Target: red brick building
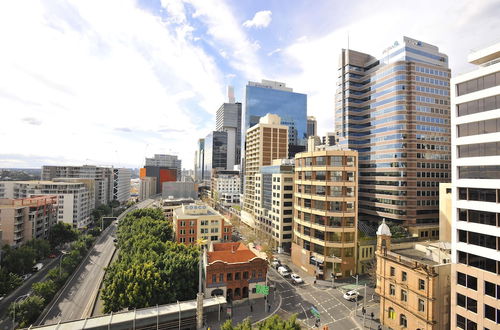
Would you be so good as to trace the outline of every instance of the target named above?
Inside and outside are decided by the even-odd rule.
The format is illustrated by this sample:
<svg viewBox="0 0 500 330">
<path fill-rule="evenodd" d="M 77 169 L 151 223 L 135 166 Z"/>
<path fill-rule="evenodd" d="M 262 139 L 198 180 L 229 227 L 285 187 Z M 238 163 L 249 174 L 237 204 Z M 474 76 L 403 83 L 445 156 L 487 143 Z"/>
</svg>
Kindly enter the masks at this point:
<svg viewBox="0 0 500 330">
<path fill-rule="evenodd" d="M 257 284 L 265 285 L 268 265 L 266 260 L 258 256 L 242 243 L 237 242 L 235 243 L 214 243 L 210 245 L 209 251 L 205 253 L 204 257 L 205 273 L 205 297 L 223 295 L 229 300 L 238 300 L 248 298 L 250 299 L 263 297 L 263 295 L 255 293 Z"/>
</svg>

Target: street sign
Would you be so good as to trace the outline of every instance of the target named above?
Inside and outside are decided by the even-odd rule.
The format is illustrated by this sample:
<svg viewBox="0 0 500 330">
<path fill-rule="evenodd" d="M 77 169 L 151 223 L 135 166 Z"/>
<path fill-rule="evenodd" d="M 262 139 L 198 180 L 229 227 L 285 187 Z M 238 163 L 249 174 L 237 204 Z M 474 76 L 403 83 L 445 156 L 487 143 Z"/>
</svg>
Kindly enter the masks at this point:
<svg viewBox="0 0 500 330">
<path fill-rule="evenodd" d="M 310 310 L 312 314 L 318 318 L 320 318 L 320 314 L 318 310 L 313 306 L 311 306 Z"/>
<path fill-rule="evenodd" d="M 261 294 L 268 295 L 269 293 L 269 286 L 257 284 L 256 287 L 256 293 Z"/>
</svg>

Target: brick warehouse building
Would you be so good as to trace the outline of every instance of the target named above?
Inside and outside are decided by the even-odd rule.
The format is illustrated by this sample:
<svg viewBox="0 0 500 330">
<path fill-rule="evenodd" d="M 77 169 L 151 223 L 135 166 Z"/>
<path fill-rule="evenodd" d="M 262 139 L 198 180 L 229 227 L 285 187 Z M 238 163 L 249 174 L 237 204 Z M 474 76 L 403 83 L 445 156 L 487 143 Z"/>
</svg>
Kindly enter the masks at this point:
<svg viewBox="0 0 500 330">
<path fill-rule="evenodd" d="M 251 299 L 264 297 L 256 292 L 256 284 L 266 285 L 267 272 L 267 261 L 258 256 L 242 243 L 237 242 L 235 243 L 215 243 L 211 244 L 208 251 L 204 253 L 205 276 L 205 296 L 224 295 L 228 301 L 249 298 Z"/>
</svg>

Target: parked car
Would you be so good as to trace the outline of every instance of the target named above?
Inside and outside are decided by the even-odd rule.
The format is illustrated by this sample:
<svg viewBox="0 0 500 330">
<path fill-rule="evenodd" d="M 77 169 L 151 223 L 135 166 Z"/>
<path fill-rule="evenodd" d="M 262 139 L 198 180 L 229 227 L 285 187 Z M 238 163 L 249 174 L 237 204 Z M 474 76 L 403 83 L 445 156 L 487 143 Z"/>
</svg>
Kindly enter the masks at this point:
<svg viewBox="0 0 500 330">
<path fill-rule="evenodd" d="M 278 268 L 278 273 L 284 277 L 289 277 L 290 275 L 290 273 L 285 267 L 281 266 L 279 267 Z"/>
<path fill-rule="evenodd" d="M 21 277 L 23 281 L 25 281 L 30 278 L 33 274 L 32 273 L 28 273 L 21 276 Z"/>
<path fill-rule="evenodd" d="M 290 273 L 292 273 L 293 272 L 291 268 L 287 265 L 286 264 L 282 264 L 282 268 L 283 267 Z"/>
<path fill-rule="evenodd" d="M 301 284 L 304 283 L 302 279 L 298 274 L 293 273 L 291 274 L 291 278 L 293 282 L 293 283 L 297 284 Z"/>
<path fill-rule="evenodd" d="M 356 290 L 353 290 L 346 292 L 343 296 L 344 299 L 351 301 L 357 300 L 359 294 Z"/>
<path fill-rule="evenodd" d="M 280 260 L 276 259 L 275 259 L 271 262 L 271 266 L 276 269 L 281 266 L 281 264 Z"/>
<path fill-rule="evenodd" d="M 42 264 L 44 263 L 38 263 L 34 265 L 32 269 L 33 272 L 36 272 L 42 269 L 44 265 Z"/>
</svg>

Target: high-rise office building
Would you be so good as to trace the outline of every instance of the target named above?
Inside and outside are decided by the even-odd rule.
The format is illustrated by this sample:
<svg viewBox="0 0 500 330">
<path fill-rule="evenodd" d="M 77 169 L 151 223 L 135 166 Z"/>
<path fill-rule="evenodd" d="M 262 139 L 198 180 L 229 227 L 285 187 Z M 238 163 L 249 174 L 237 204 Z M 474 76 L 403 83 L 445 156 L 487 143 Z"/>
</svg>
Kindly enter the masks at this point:
<svg viewBox="0 0 500 330">
<path fill-rule="evenodd" d="M 178 181 L 181 181 L 182 173 L 182 160 L 178 159 L 177 155 L 159 154 L 155 154 L 153 158 L 145 158 L 145 166 L 153 166 L 169 168 L 173 169 L 173 168 L 177 169 L 177 173 L 176 177 Z"/>
<path fill-rule="evenodd" d="M 320 279 L 328 280 L 333 275 L 343 277 L 348 277 L 356 273 L 357 225 L 357 185 L 358 179 L 357 152 L 352 150 L 345 150 L 337 146 L 331 147 L 319 146 L 312 150 L 297 154 L 295 158 L 295 190 L 293 236 L 291 256 L 293 263 Z"/>
<path fill-rule="evenodd" d="M 204 162 L 203 181 L 209 183 L 211 179 L 212 171 L 213 169 L 220 170 L 227 170 L 228 144 L 228 133 L 224 131 L 213 131 L 206 136 L 204 140 Z"/>
<path fill-rule="evenodd" d="M 476 70 L 452 78 L 452 157 L 452 256 L 451 329 L 500 329 L 500 160 L 500 42 L 488 47 L 470 53 L 468 59 L 470 63 L 478 65 Z"/>
<path fill-rule="evenodd" d="M 261 184 L 256 181 L 256 177 L 259 173 L 262 166 L 271 165 L 273 160 L 286 158 L 288 153 L 288 126 L 280 124 L 281 119 L 278 115 L 268 114 L 261 118 L 258 124 L 248 129 L 246 134 L 245 155 L 245 173 L 244 171 L 245 180 L 243 204 L 243 208 L 241 214 L 241 220 L 255 228 L 255 213 L 256 199 L 261 197 L 256 194 L 256 185 Z"/>
<path fill-rule="evenodd" d="M 431 227 L 437 229 L 439 216 L 439 182 L 450 182 L 450 108 L 449 87 L 450 73 L 447 56 L 439 52 L 438 47 L 407 37 L 384 50 L 382 57 L 376 58 L 371 55 L 351 50 L 342 50 L 339 63 L 335 115 L 336 133 L 340 144 L 359 152 L 359 219 L 378 223 L 383 219 L 411 226 L 413 235 L 425 237 Z"/>
<path fill-rule="evenodd" d="M 248 82 L 245 95 L 245 107 L 243 119 L 243 131 L 242 140 L 244 141 L 246 131 L 253 126 L 259 123 L 259 119 L 269 113 L 275 114 L 280 116 L 282 125 L 288 126 L 288 132 L 289 154 L 287 158 L 292 158 L 298 152 L 305 151 L 307 132 L 307 94 L 294 93 L 292 88 L 286 87 L 286 83 L 265 80 L 260 83 L 256 82 Z"/>
<path fill-rule="evenodd" d="M 307 134 L 306 132 L 307 137 L 313 136 L 317 136 L 317 121 L 315 117 L 313 116 L 307 116 Z"/>
<path fill-rule="evenodd" d="M 199 182 L 203 181 L 204 173 L 204 139 L 199 139 L 198 142 L 197 146 L 197 150 L 195 152 L 195 161 L 194 166 L 195 178 L 195 182 Z"/>
<path fill-rule="evenodd" d="M 241 125 L 242 107 L 241 103 L 223 103 L 221 107 L 217 110 L 216 117 L 216 131 L 223 131 L 227 133 L 227 161 L 226 170 L 233 170 L 235 165 L 239 165 L 241 160 Z"/>
</svg>

